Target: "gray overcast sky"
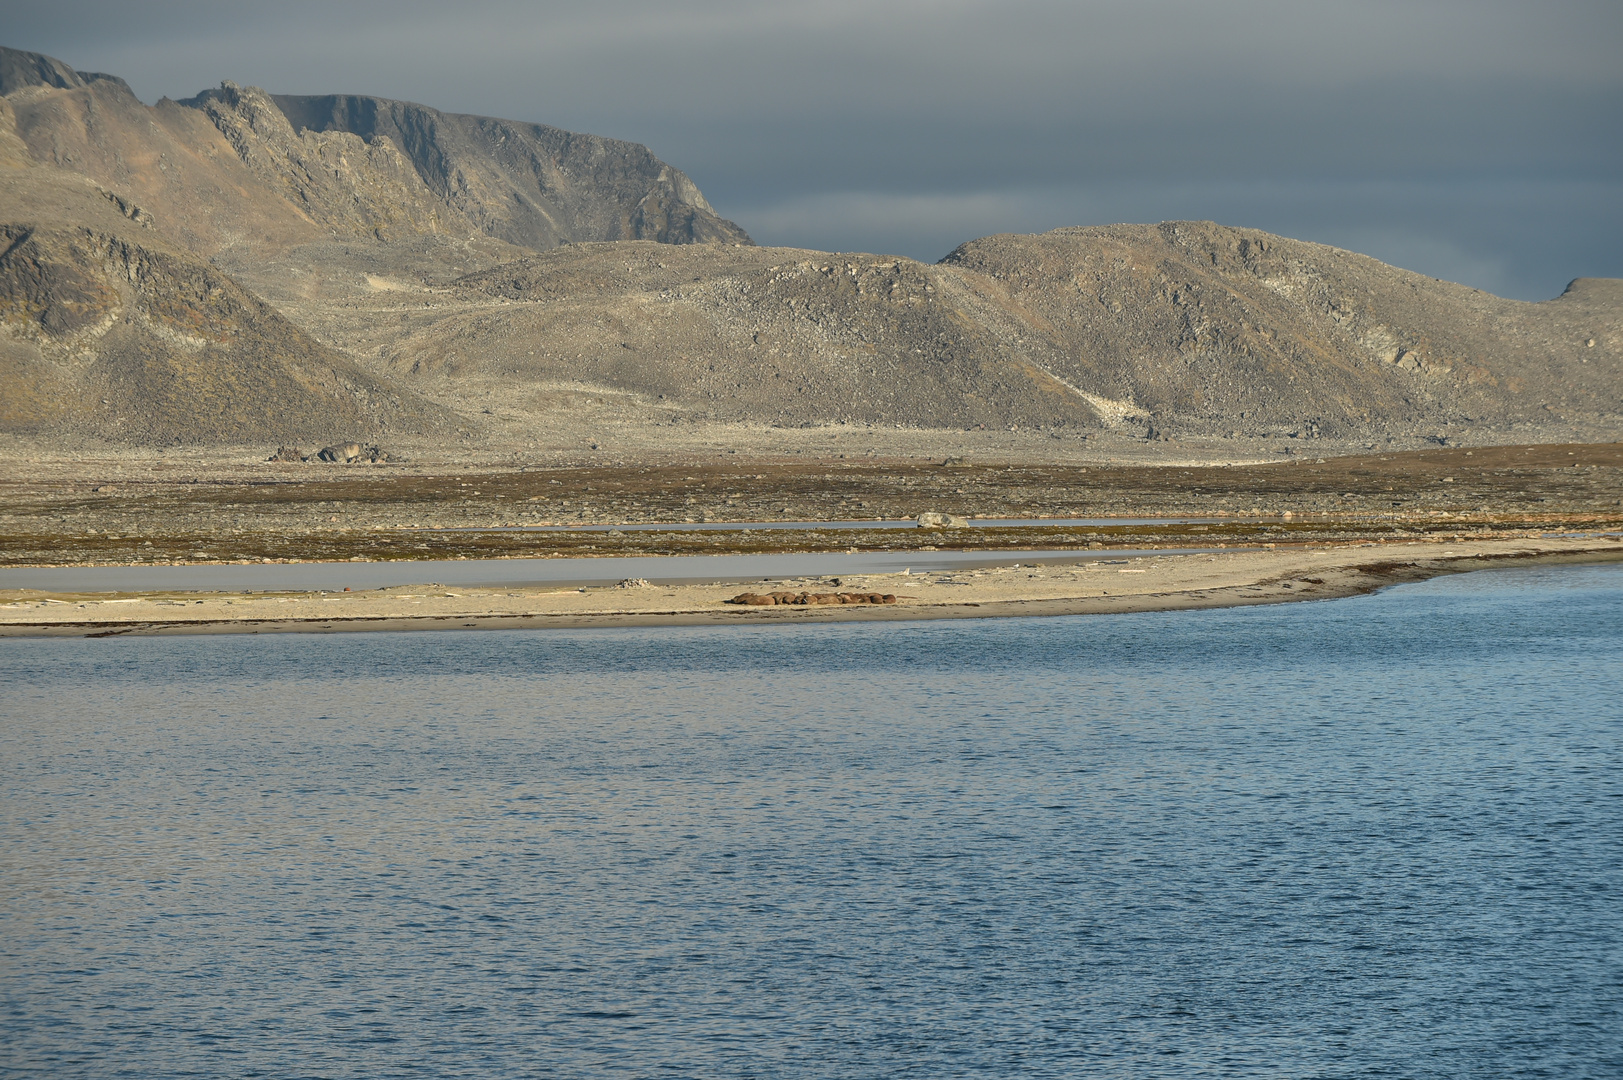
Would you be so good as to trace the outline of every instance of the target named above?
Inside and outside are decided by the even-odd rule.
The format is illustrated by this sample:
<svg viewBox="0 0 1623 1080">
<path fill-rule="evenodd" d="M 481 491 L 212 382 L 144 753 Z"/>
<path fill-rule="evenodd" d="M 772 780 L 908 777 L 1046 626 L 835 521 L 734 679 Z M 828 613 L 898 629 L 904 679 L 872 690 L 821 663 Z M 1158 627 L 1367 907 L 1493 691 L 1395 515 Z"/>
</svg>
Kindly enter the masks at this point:
<svg viewBox="0 0 1623 1080">
<path fill-rule="evenodd" d="M 2 42 L 124 77 L 145 100 L 187 96 L 227 78 L 285 93 L 364 92 L 642 141 L 693 177 L 722 214 L 738 221 L 761 243 L 897 253 L 933 260 L 973 236 L 1078 224 L 1206 218 L 1349 247 L 1412 269 L 1528 300 L 1555 296 L 1572 276 L 1623 276 L 1623 1 L 1313 0 L 894 0 L 778 2 L 602 0 L 588 5 L 490 0 L 231 4 L 220 0 L 0 0 Z"/>
</svg>

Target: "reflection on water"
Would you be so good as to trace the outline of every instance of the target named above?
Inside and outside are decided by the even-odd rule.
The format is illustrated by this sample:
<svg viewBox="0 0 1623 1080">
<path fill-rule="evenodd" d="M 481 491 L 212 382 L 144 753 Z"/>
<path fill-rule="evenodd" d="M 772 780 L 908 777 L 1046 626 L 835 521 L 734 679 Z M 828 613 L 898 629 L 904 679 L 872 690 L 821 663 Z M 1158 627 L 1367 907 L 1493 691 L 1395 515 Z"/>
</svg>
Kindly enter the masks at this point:
<svg viewBox="0 0 1623 1080">
<path fill-rule="evenodd" d="M 10 640 L 0 650 L 3 1037 L 7 1075 L 170 1076 L 1604 1076 L 1623 1069 L 1623 663 L 1623 569 L 1472 574 L 1332 603 L 1207 612 L 943 623 L 512 633 Z"/>
</svg>

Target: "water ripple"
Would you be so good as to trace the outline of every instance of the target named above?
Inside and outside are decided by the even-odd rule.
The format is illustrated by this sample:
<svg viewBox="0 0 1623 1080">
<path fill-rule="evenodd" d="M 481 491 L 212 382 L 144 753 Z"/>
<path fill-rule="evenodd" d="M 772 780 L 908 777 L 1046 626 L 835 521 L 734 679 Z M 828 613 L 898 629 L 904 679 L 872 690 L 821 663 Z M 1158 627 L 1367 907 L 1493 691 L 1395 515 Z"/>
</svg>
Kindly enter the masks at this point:
<svg viewBox="0 0 1623 1080">
<path fill-rule="evenodd" d="M 12 640 L 0 650 L 3 1075 L 420 1077 L 1619 1076 L 1623 1065 L 1623 570 L 1600 568 L 1467 575 L 1340 602 L 1228 611 L 941 623 L 507 633 Z"/>
</svg>

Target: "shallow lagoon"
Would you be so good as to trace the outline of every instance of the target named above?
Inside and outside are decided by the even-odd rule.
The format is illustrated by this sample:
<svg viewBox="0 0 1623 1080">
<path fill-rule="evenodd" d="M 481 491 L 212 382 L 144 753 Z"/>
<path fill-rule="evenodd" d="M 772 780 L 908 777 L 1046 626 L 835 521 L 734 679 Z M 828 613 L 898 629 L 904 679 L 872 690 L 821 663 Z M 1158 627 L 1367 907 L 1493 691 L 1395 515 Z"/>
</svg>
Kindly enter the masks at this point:
<svg viewBox="0 0 1623 1080">
<path fill-rule="evenodd" d="M 516 633 L 9 640 L 0 647 L 3 1066 L 8 1075 L 151 1076 L 1607 1076 L 1623 1066 L 1623 566 L 1478 573 L 1327 603 L 1184 613 L 956 622 Z"/>
</svg>

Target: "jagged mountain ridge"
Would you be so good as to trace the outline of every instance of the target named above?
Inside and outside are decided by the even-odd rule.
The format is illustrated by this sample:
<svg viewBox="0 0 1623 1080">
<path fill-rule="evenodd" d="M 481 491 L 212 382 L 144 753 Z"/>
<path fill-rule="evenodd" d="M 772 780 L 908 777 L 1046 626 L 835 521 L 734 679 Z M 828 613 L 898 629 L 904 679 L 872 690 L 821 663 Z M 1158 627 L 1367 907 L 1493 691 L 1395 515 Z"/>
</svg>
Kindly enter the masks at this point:
<svg viewBox="0 0 1623 1080">
<path fill-rule="evenodd" d="M 297 130 L 321 133 L 345 132 L 369 142 L 385 137 L 403 150 L 427 187 L 487 234 L 522 247 L 544 250 L 569 242 L 643 239 L 663 243 L 751 243 L 746 232 L 718 216 L 687 175 L 657 159 L 645 146 L 542 125 L 440 111 L 412 103 L 358 95 L 299 96 L 273 95 L 272 100 Z"/>
<path fill-rule="evenodd" d="M 104 73 L 77 71 L 61 61 L 45 55 L 0 47 L 0 97 L 33 86 L 40 86 L 67 89 L 79 88 L 100 81 L 108 81 L 128 88 L 122 79 Z"/>
<path fill-rule="evenodd" d="M 454 416 L 312 338 L 220 270 L 219 265 L 286 268 L 314 258 L 449 276 L 570 240 L 650 235 L 664 242 L 750 242 L 746 234 L 716 216 L 692 182 L 639 145 L 481 117 L 462 117 L 385 99 L 343 99 L 353 113 L 394 118 L 358 134 L 328 123 L 293 125 L 270 94 L 229 84 L 188 101 L 145 106 L 118 77 L 81 71 L 45 55 L 0 48 L 0 363 L 4 378 L 0 430 L 90 435 L 136 443 L 338 438 L 369 433 L 440 433 L 458 427 Z M 480 132 L 523 146 L 533 179 L 525 192 L 511 162 L 481 161 Z M 316 99 L 284 99 L 307 120 Z M 504 232 L 525 241 L 521 248 L 499 238 Z"/>
<path fill-rule="evenodd" d="M 85 174 L 145 208 L 167 234 L 206 258 L 242 245 L 273 253 L 334 237 L 386 241 L 441 234 L 458 239 L 480 234 L 534 251 L 570 242 L 645 238 L 667 243 L 750 243 L 742 229 L 716 215 L 692 181 L 638 144 L 501 119 L 444 113 L 417 104 L 360 96 L 282 97 L 228 83 L 180 103 L 165 99 L 148 108 L 117 78 L 80 72 L 41 54 L 0 48 L 1 84 L 15 111 L 15 128 L 36 161 Z"/>
</svg>

